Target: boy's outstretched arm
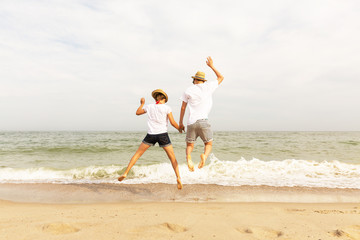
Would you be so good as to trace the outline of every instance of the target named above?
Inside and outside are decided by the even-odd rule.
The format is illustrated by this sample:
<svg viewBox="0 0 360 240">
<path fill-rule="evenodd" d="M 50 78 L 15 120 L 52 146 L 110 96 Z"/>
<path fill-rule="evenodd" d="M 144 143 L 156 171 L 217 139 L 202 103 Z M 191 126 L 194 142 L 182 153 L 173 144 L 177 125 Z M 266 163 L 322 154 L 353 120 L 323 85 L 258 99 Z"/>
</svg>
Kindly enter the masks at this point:
<svg viewBox="0 0 360 240">
<path fill-rule="evenodd" d="M 223 80 L 224 78 L 216 68 L 214 67 L 212 58 L 209 56 L 207 59 L 206 63 L 215 73 L 217 77 L 218 84 L 220 84 Z"/>
<path fill-rule="evenodd" d="M 171 111 L 168 115 L 169 120 L 172 126 L 175 128 L 181 133 L 181 130 L 179 126 L 176 122 L 173 117 L 172 113 Z"/>
<path fill-rule="evenodd" d="M 140 106 L 138 108 L 136 112 L 136 115 L 141 115 L 145 113 L 146 113 L 144 109 L 143 108 L 143 107 L 145 103 L 145 98 L 141 98 L 140 102 Z"/>
<path fill-rule="evenodd" d="M 186 130 L 185 129 L 185 128 L 183 124 L 183 120 L 185 112 L 187 105 L 187 103 L 183 101 L 182 103 L 180 115 L 179 126 L 181 132 Z"/>
</svg>

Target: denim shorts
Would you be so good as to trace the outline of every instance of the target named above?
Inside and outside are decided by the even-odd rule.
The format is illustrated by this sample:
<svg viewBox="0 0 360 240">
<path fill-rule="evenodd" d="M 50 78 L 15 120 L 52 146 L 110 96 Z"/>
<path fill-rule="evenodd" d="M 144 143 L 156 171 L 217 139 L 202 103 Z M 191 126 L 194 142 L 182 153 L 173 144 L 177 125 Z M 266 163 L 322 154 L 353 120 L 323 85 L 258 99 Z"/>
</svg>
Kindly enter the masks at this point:
<svg viewBox="0 0 360 240">
<path fill-rule="evenodd" d="M 187 126 L 186 141 L 186 142 L 190 143 L 194 143 L 199 135 L 200 137 L 204 143 L 207 143 L 213 141 L 213 133 L 211 129 L 211 126 L 208 120 L 206 119 L 201 119 L 199 120 L 198 120 L 193 124 Z"/>
<path fill-rule="evenodd" d="M 153 146 L 158 142 L 160 147 L 166 147 L 171 145 L 171 142 L 168 133 L 166 132 L 167 133 L 155 134 L 147 134 L 143 140 L 142 142 L 145 144 L 152 146 Z"/>
</svg>

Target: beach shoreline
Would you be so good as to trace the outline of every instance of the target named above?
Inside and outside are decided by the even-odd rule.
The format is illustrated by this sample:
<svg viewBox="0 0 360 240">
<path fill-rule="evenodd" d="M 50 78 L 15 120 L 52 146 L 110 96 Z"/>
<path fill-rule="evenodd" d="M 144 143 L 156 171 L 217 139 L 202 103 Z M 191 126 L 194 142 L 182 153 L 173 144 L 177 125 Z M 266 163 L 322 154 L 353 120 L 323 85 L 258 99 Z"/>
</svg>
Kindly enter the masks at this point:
<svg viewBox="0 0 360 240">
<path fill-rule="evenodd" d="M 178 190 L 175 184 L 151 183 L 153 184 L 122 184 L 116 183 L 112 184 L 108 183 L 94 184 L 64 184 L 42 183 L 4 183 L 0 185 L 0 199 L 16 202 L 61 203 L 105 203 L 128 202 L 273 202 L 296 203 L 360 203 L 360 189 L 319 188 L 301 187 L 283 187 L 261 186 L 223 186 L 211 184 L 186 184 L 182 190 Z"/>
</svg>

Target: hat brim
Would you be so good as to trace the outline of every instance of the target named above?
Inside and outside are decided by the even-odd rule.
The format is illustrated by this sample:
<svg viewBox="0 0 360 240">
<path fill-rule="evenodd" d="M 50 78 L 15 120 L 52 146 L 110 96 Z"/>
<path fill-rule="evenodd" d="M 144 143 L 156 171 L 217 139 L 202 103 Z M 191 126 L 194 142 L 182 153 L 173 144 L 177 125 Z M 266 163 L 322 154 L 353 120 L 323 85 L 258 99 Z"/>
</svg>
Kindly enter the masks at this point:
<svg viewBox="0 0 360 240">
<path fill-rule="evenodd" d="M 196 76 L 192 76 L 192 78 L 197 80 L 204 81 L 208 81 L 206 79 L 197 77 Z"/>
<path fill-rule="evenodd" d="M 165 97 L 165 102 L 169 101 L 168 100 L 168 95 L 161 89 L 157 89 L 152 92 L 152 97 L 156 100 L 157 93 L 158 94 L 163 94 Z"/>
</svg>

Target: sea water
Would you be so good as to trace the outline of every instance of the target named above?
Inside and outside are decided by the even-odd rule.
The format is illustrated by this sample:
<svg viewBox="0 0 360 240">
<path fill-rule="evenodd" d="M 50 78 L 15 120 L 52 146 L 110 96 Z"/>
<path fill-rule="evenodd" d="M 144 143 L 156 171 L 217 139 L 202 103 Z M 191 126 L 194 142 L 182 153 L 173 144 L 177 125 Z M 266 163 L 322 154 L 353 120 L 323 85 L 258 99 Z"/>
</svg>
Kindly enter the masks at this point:
<svg viewBox="0 0 360 240">
<path fill-rule="evenodd" d="M 185 160 L 185 134 L 169 132 L 179 166 L 181 178 L 184 184 L 213 184 L 231 186 L 254 185 L 263 185 L 279 187 L 286 186 L 341 188 L 351 188 L 360 189 L 360 132 L 214 132 L 213 150 L 203 169 L 197 169 L 193 172 L 189 172 Z M 0 183 L 109 183 L 131 184 L 166 183 L 175 184 L 175 174 L 165 152 L 157 145 L 148 149 L 131 170 L 127 178 L 121 183 L 117 182 L 117 177 L 123 173 L 129 161 L 146 134 L 145 132 L 0 132 Z M 198 163 L 203 147 L 202 141 L 198 138 L 192 157 L 194 164 Z"/>
</svg>

